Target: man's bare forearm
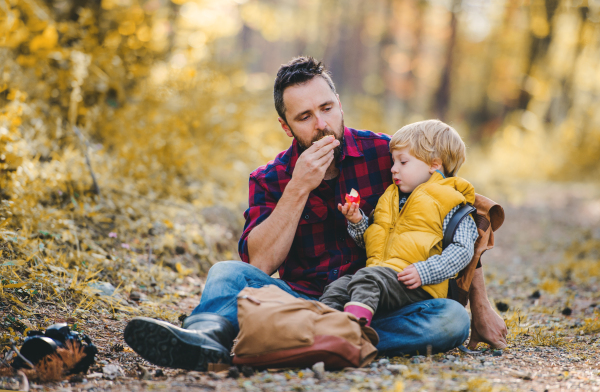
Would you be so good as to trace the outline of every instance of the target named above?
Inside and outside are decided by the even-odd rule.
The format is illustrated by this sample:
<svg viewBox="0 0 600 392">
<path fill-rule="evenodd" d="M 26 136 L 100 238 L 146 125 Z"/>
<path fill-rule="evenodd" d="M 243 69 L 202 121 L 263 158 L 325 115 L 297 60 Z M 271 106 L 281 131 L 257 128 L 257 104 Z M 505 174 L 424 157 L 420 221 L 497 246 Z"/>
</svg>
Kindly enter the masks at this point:
<svg viewBox="0 0 600 392">
<path fill-rule="evenodd" d="M 471 338 L 469 344 L 469 348 L 474 349 L 478 343 L 482 342 L 490 344 L 494 348 L 504 348 L 508 345 L 506 339 L 507 333 L 507 329 L 504 321 L 493 309 L 487 296 L 483 274 L 483 267 L 476 270 L 471 285 L 469 298 L 472 317 L 472 323 Z"/>
<path fill-rule="evenodd" d="M 471 303 L 471 309 L 475 306 L 491 306 L 488 299 L 483 274 L 483 268 L 477 268 L 473 277 L 469 294 L 469 299 Z"/>
<path fill-rule="evenodd" d="M 297 185 L 293 179 L 287 185 L 281 198 L 278 202 L 275 208 L 268 218 L 250 232 L 248 239 L 248 251 L 250 260 L 250 264 L 260 269 L 270 275 L 278 268 L 285 259 L 289 252 L 297 229 L 301 214 L 308 198 L 310 192 Z"/>
</svg>

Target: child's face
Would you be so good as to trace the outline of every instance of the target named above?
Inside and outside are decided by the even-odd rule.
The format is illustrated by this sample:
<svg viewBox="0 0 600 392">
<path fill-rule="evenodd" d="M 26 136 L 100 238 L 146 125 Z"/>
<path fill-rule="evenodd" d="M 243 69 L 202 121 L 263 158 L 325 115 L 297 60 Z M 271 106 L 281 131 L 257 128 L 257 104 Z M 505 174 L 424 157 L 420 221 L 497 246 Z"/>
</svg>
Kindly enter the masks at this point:
<svg viewBox="0 0 600 392">
<path fill-rule="evenodd" d="M 419 185 L 428 181 L 439 165 L 433 165 L 431 166 L 410 154 L 408 147 L 392 150 L 393 165 L 391 171 L 394 182 L 403 193 L 410 193 Z"/>
</svg>

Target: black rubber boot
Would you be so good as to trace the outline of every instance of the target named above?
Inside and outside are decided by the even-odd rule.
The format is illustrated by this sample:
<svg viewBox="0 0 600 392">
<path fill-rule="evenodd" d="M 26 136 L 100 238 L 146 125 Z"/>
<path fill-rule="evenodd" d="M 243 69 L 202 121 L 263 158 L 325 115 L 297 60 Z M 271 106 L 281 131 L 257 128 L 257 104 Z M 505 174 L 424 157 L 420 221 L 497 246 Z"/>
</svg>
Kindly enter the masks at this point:
<svg viewBox="0 0 600 392">
<path fill-rule="evenodd" d="M 146 360 L 156 365 L 173 368 L 201 371 L 206 371 L 209 363 L 224 363 L 229 364 L 231 360 L 230 352 L 235 336 L 234 326 L 225 318 L 216 314 L 202 313 L 187 317 L 184 322 L 183 329 L 166 322 L 144 317 L 138 317 L 131 320 L 126 327 L 124 333 L 124 339 L 131 348 Z"/>
</svg>

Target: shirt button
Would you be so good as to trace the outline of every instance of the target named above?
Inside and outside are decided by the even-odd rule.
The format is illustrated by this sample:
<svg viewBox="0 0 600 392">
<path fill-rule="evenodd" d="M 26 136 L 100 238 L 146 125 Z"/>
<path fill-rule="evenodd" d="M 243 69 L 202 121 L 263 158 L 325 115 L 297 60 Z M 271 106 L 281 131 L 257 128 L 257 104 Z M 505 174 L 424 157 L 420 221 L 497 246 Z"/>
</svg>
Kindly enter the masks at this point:
<svg viewBox="0 0 600 392">
<path fill-rule="evenodd" d="M 339 270 L 335 269 L 334 268 L 333 273 L 337 275 L 338 271 Z"/>
<path fill-rule="evenodd" d="M 308 220 L 309 219 L 309 215 L 307 213 L 304 217 L 304 219 Z"/>
<path fill-rule="evenodd" d="M 348 260 L 346 260 L 345 263 L 346 264 L 350 263 L 350 261 Z"/>
</svg>

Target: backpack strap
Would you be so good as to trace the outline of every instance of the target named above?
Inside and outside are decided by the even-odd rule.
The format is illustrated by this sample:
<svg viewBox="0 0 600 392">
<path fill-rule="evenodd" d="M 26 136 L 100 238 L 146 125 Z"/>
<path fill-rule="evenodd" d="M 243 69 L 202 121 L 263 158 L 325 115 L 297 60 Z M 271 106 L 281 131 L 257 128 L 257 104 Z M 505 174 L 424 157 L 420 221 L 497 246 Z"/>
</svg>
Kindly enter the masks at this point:
<svg viewBox="0 0 600 392">
<path fill-rule="evenodd" d="M 462 220 L 470 214 L 476 211 L 476 208 L 472 205 L 467 203 L 458 209 L 453 215 L 449 222 L 443 237 L 442 249 L 446 249 L 453 241 L 454 236 L 455 232 Z"/>
<path fill-rule="evenodd" d="M 462 220 L 466 218 L 470 214 L 476 212 L 476 208 L 468 203 L 458 209 L 453 215 L 448 224 L 443 238 L 442 249 L 446 249 L 453 241 L 454 236 L 455 232 Z M 459 301 L 459 288 L 455 278 L 449 279 L 448 294 L 448 298 L 453 300 Z"/>
</svg>

